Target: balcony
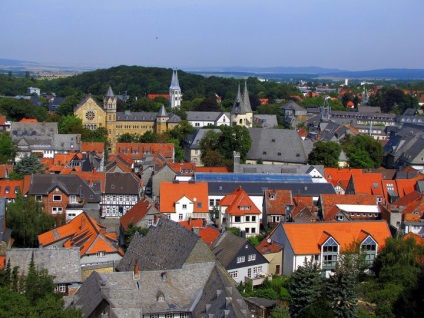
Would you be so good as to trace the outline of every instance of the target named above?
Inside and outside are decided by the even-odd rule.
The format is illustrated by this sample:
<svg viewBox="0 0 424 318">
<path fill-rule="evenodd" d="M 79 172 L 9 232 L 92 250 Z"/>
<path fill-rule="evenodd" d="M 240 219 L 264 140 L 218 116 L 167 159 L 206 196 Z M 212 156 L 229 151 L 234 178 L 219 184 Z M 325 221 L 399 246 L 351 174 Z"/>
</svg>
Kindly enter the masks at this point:
<svg viewBox="0 0 424 318">
<path fill-rule="evenodd" d="M 266 278 L 272 278 L 272 275 L 264 273 L 260 273 L 253 276 L 252 274 L 252 277 L 245 277 L 245 285 L 247 282 L 251 282 L 252 284 L 252 286 L 257 286 L 263 284 L 263 283 Z"/>
</svg>

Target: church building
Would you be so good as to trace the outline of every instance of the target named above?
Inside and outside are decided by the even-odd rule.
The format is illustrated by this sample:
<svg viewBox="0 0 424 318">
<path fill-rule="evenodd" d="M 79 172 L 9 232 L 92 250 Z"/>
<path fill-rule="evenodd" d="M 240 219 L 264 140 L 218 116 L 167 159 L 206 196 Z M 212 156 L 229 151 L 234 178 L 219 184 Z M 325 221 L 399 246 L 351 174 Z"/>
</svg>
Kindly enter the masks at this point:
<svg viewBox="0 0 424 318">
<path fill-rule="evenodd" d="M 116 144 L 119 137 L 125 133 L 141 135 L 148 131 L 158 134 L 160 134 L 172 129 L 178 125 L 181 120 L 179 116 L 171 113 L 167 113 L 163 104 L 158 112 L 130 112 L 132 111 L 117 112 L 117 104 L 118 98 L 113 92 L 110 86 L 103 99 L 103 106 L 99 105 L 90 94 L 83 99 L 74 109 L 74 115 L 82 120 L 83 127 L 93 130 L 103 127 L 107 129 L 108 135 L 108 139 L 110 146 L 109 150 L 114 154 Z M 181 102 L 181 90 L 179 87 L 177 71 L 173 71 L 170 89 L 170 104 L 172 108 L 179 107 Z"/>
<path fill-rule="evenodd" d="M 243 94 L 241 94 L 240 85 L 238 86 L 238 90 L 233 106 L 230 117 L 231 124 L 234 126 L 237 125 L 246 127 L 251 128 L 253 124 L 253 113 L 250 102 L 249 98 L 249 94 L 247 88 L 247 83 L 245 83 Z"/>
</svg>

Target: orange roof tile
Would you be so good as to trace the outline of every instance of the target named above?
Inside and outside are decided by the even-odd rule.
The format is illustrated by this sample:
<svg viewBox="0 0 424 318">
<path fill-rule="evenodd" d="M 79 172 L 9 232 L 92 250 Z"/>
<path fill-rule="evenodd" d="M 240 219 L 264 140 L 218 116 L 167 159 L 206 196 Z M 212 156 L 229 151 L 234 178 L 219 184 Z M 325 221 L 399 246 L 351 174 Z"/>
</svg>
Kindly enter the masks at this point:
<svg viewBox="0 0 424 318">
<path fill-rule="evenodd" d="M 104 143 L 102 142 L 82 142 L 81 145 L 81 152 L 92 152 L 103 153 L 104 151 Z"/>
<path fill-rule="evenodd" d="M 350 177 L 353 184 L 355 194 L 370 194 L 383 196 L 382 183 L 382 177 L 381 173 L 366 173 L 364 174 L 354 174 Z"/>
<path fill-rule="evenodd" d="M 8 178 L 9 173 L 13 171 L 13 166 L 9 164 L 1 164 L 0 167 L 0 179 L 7 178 Z"/>
<path fill-rule="evenodd" d="M 18 122 L 27 123 L 36 123 L 38 122 L 37 119 L 27 118 L 29 119 L 25 118 L 23 118 Z"/>
<path fill-rule="evenodd" d="M 410 238 L 414 239 L 416 243 L 420 245 L 424 245 L 424 238 L 421 237 L 416 234 L 415 234 L 411 232 L 410 232 L 404 236 L 405 241 L 406 240 Z"/>
<path fill-rule="evenodd" d="M 0 126 L 4 126 L 6 123 L 6 116 L 0 116 Z"/>
<path fill-rule="evenodd" d="M 353 174 L 363 174 L 363 173 L 362 169 L 352 169 L 332 168 L 325 168 L 324 171 L 326 180 L 334 186 L 337 186 L 340 180 L 349 180 Z"/>
<path fill-rule="evenodd" d="M 155 157 L 159 155 L 159 154 L 165 158 L 174 158 L 174 154 L 175 152 L 174 147 L 175 147 L 173 143 L 116 143 L 116 154 L 125 154 L 132 159 L 140 161 L 147 155 L 152 155 Z"/>
<path fill-rule="evenodd" d="M 260 242 L 256 248 L 260 253 L 264 255 L 265 254 L 276 253 L 282 250 L 282 246 L 272 240 L 271 237 L 278 227 L 279 226 L 277 226 Z"/>
<path fill-rule="evenodd" d="M 24 181 L 22 180 L 18 180 L 2 179 L 4 180 L 0 180 L 0 196 L 11 200 L 16 198 L 16 194 L 18 190 L 22 193 L 23 191 Z"/>
<path fill-rule="evenodd" d="M 91 186 L 95 183 L 100 185 L 100 191 L 104 193 L 105 177 L 105 172 L 91 171 L 93 172 L 79 171 L 72 171 L 72 174 L 74 174 L 78 176 Z"/>
<path fill-rule="evenodd" d="M 196 165 L 192 162 L 179 162 L 173 163 L 170 162 L 166 163 L 175 173 L 180 174 L 184 174 L 193 175 L 195 170 L 196 170 Z"/>
<path fill-rule="evenodd" d="M 6 266 L 6 256 L 0 256 L 0 270 L 3 270 Z"/>
<path fill-rule="evenodd" d="M 116 235 L 108 235 L 111 233 L 106 233 L 106 228 L 100 225 L 92 218 L 87 213 L 83 212 L 68 223 L 55 229 L 39 235 L 38 236 L 39 243 L 44 246 L 48 246 L 59 241 L 66 240 L 63 246 L 66 247 L 79 247 L 81 256 L 88 254 L 94 254 L 98 252 L 115 253 L 123 254 L 122 250 L 117 247 Z"/>
<path fill-rule="evenodd" d="M 319 199 L 319 203 L 318 203 L 321 207 L 321 209 L 324 219 L 327 219 L 326 214 L 337 204 L 344 204 L 365 205 L 377 205 L 377 196 L 373 195 L 359 195 L 353 194 L 349 195 L 349 194 L 344 195 L 332 194 L 321 194 Z"/>
<path fill-rule="evenodd" d="M 266 206 L 267 214 L 278 215 L 276 214 L 282 215 L 286 215 L 286 206 L 293 205 L 292 193 L 291 190 L 279 190 L 270 189 L 266 190 L 265 189 L 264 198 Z"/>
<path fill-rule="evenodd" d="M 377 243 L 380 251 L 385 244 L 385 240 L 391 236 L 387 221 L 375 221 L 361 222 L 357 222 L 335 222 L 297 223 L 284 223 L 281 225 L 296 255 L 311 255 L 320 253 L 320 244 L 324 243 L 326 238 L 331 237 L 339 243 L 342 252 L 350 248 L 351 244 L 355 242 L 362 242 L 358 240 L 363 237 L 363 231 L 368 232 Z"/>
<path fill-rule="evenodd" d="M 194 229 L 198 229 L 198 234 L 205 243 L 210 247 L 219 235 L 220 233 L 218 229 L 214 227 L 208 226 L 204 226 L 204 221 L 200 219 L 190 219 L 187 221 L 177 222 L 187 229 L 193 231 Z"/>
<path fill-rule="evenodd" d="M 240 186 L 231 193 L 225 196 L 220 200 L 219 205 L 225 207 L 226 205 L 226 212 L 231 215 L 236 215 L 257 214 L 261 214 L 261 212 L 250 198 L 248 194 L 243 190 L 241 186 Z M 248 207 L 248 209 L 244 209 L 243 207 Z"/>
<path fill-rule="evenodd" d="M 194 203 L 194 212 L 205 213 L 209 212 L 208 187 L 208 183 L 204 182 L 176 182 L 178 183 L 170 182 L 160 182 L 160 213 L 171 213 L 175 212 L 175 203 L 183 197 L 187 197 L 191 201 Z"/>
<path fill-rule="evenodd" d="M 163 97 L 167 99 L 169 99 L 169 94 L 148 94 L 148 98 L 152 100 L 158 97 Z"/>
<path fill-rule="evenodd" d="M 135 225 L 142 219 L 146 216 L 152 206 L 151 202 L 148 200 L 142 200 L 138 202 L 120 218 L 120 223 L 126 231 L 130 223 Z"/>
<path fill-rule="evenodd" d="M 218 173 L 227 173 L 231 172 L 231 169 L 227 167 L 199 167 L 195 166 L 195 172 L 201 172 Z"/>
</svg>

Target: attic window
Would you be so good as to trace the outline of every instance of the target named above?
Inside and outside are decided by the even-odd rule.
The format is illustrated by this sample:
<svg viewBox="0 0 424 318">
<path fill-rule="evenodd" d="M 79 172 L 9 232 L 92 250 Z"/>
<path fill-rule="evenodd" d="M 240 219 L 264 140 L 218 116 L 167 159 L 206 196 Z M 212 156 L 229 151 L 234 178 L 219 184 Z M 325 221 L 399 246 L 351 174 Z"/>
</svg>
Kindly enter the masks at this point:
<svg viewBox="0 0 424 318">
<path fill-rule="evenodd" d="M 115 189 L 115 185 L 111 185 L 111 189 Z"/>
<path fill-rule="evenodd" d="M 272 142 L 275 142 L 275 139 L 272 139 Z"/>
<path fill-rule="evenodd" d="M 157 295 L 157 301 L 160 302 L 164 302 L 165 300 L 164 294 L 161 292 L 160 291 Z"/>
<path fill-rule="evenodd" d="M 374 188 L 378 188 L 378 183 L 376 182 L 374 182 L 373 185 Z"/>
<path fill-rule="evenodd" d="M 197 202 L 197 206 L 198 208 L 202 208 L 202 202 Z"/>
<path fill-rule="evenodd" d="M 268 153 L 265 151 L 263 151 L 263 154 L 266 155 Z"/>
<path fill-rule="evenodd" d="M 283 154 L 280 152 L 278 152 L 278 156 L 281 156 Z"/>
<path fill-rule="evenodd" d="M 269 199 L 271 200 L 275 200 L 275 194 L 270 194 Z"/>
</svg>

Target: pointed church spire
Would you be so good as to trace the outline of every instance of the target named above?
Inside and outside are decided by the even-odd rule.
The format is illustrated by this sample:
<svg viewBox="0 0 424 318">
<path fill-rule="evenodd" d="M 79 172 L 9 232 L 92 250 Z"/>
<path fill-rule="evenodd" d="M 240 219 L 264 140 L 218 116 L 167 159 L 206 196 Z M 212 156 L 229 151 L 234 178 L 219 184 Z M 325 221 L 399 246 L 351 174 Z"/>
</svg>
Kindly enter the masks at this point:
<svg viewBox="0 0 424 318">
<path fill-rule="evenodd" d="M 233 105 L 232 112 L 230 113 L 237 114 L 242 112 L 242 108 L 243 98 L 241 94 L 240 85 L 239 83 L 238 85 L 238 89 L 237 94 Z"/>
<path fill-rule="evenodd" d="M 178 77 L 177 70 L 173 70 L 173 73 L 171 82 L 170 89 L 179 90 L 180 90 L 179 82 Z"/>
<path fill-rule="evenodd" d="M 162 104 L 157 116 L 160 117 L 167 117 L 168 115 L 165 108 L 163 104 Z"/>
<path fill-rule="evenodd" d="M 243 109 L 245 113 L 249 113 L 252 112 L 251 104 L 250 102 L 249 95 L 247 87 L 247 83 L 245 80 L 245 84 L 243 94 Z"/>
<path fill-rule="evenodd" d="M 105 96 L 108 97 L 113 97 L 115 96 L 112 90 L 111 86 L 110 85 Z"/>
</svg>

